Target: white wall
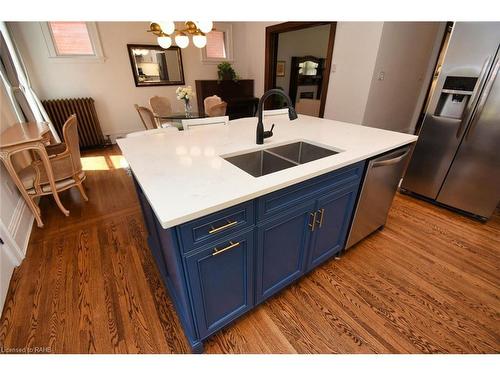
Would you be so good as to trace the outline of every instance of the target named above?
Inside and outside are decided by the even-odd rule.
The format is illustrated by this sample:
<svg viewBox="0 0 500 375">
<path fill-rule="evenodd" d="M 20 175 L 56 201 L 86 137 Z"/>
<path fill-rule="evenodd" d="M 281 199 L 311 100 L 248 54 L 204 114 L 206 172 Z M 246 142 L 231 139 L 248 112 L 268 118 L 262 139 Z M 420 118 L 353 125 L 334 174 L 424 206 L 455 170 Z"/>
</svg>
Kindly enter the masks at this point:
<svg viewBox="0 0 500 375">
<path fill-rule="evenodd" d="M 330 25 L 319 26 L 292 31 L 279 34 L 278 45 L 277 60 L 285 61 L 285 77 L 276 77 L 276 86 L 283 88 L 286 93 L 289 93 L 290 76 L 291 68 L 291 58 L 294 56 L 304 56 L 308 55 L 320 58 L 326 58 L 330 31 Z"/>
<path fill-rule="evenodd" d="M 384 24 L 367 102 L 362 122 L 364 125 L 402 132 L 411 132 L 415 124 L 412 123 L 414 114 L 417 104 L 421 107 L 420 93 L 426 91 L 429 83 L 428 71 L 429 65 L 434 66 L 436 55 L 430 65 L 431 55 L 436 52 L 433 46 L 442 39 L 438 35 L 442 37 L 443 31 L 441 23 L 431 22 L 386 22 Z M 380 77 L 382 73 L 384 77 L 382 81 Z"/>
<path fill-rule="evenodd" d="M 15 266 L 19 265 L 25 255 L 31 230 L 33 223 L 33 216 L 24 201 L 3 165 L 3 163 L 0 163 L 0 234 L 5 244 L 0 246 L 0 313 L 3 304 L 12 272 Z M 4 85 L 0 84 L 0 133 L 17 121 L 13 109 L 5 91 Z M 21 164 L 24 162 L 23 158 L 16 158 Z"/>
<path fill-rule="evenodd" d="M 332 61 L 332 68 L 326 101 L 324 117 L 330 119 L 360 124 L 362 123 L 368 97 L 379 45 L 383 27 L 383 22 L 338 22 L 337 26 Z"/>
<path fill-rule="evenodd" d="M 38 22 L 18 22 L 10 24 L 12 33 L 25 59 L 35 90 L 41 99 L 91 96 L 96 100 L 96 108 L 104 134 L 122 134 L 143 128 L 133 106 L 136 103 L 140 105 L 148 105 L 149 96 L 162 95 L 171 98 L 173 111 L 183 111 L 183 104 L 175 99 L 175 86 L 135 87 L 126 45 L 135 43 L 142 44 L 156 44 L 156 38 L 146 31 L 149 27 L 148 22 L 98 22 L 97 25 L 105 57 L 105 62 L 71 62 L 49 59 L 48 51 Z M 191 44 L 188 48 L 181 50 L 184 69 L 185 83 L 195 88 L 195 79 L 217 79 L 217 66 L 212 63 L 202 63 L 200 50 Z M 234 67 L 242 78 L 247 78 L 246 60 L 241 58 L 241 42 L 240 28 L 236 27 L 233 31 L 234 55 Z M 192 106 L 196 110 L 196 99 Z M 241 64 L 244 68 L 240 69 Z"/>
<path fill-rule="evenodd" d="M 264 92 L 265 82 L 264 84 L 265 74 L 265 33 L 266 27 L 276 24 L 278 22 L 235 22 L 233 25 L 233 34 L 238 38 L 234 44 L 235 52 L 238 50 L 240 75 L 254 80 L 254 91 L 256 97 L 260 97 Z"/>
</svg>

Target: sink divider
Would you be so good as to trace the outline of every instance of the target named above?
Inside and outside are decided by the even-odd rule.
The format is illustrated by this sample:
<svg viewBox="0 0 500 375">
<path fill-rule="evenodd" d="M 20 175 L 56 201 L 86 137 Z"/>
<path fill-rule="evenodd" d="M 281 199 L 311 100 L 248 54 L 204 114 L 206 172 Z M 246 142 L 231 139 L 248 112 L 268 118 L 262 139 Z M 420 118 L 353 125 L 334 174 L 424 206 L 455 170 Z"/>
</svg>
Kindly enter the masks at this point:
<svg viewBox="0 0 500 375">
<path fill-rule="evenodd" d="M 300 165 L 301 164 L 297 162 L 288 158 L 273 152 L 267 149 L 266 149 L 261 150 L 265 153 L 267 153 L 279 158 L 286 161 L 290 162 L 296 166 Z"/>
</svg>

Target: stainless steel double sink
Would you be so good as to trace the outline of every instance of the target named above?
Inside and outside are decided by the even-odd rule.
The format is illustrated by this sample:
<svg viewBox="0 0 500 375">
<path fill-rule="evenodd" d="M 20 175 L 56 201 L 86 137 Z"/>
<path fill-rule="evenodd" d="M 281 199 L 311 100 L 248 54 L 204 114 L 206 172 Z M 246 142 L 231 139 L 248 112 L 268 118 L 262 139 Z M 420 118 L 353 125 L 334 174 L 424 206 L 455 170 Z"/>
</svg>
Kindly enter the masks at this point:
<svg viewBox="0 0 500 375">
<path fill-rule="evenodd" d="M 326 157 L 334 155 L 340 152 L 301 141 L 291 143 L 266 149 L 255 151 L 233 156 L 223 157 L 226 160 L 254 177 L 258 177 L 279 171 Z"/>
</svg>

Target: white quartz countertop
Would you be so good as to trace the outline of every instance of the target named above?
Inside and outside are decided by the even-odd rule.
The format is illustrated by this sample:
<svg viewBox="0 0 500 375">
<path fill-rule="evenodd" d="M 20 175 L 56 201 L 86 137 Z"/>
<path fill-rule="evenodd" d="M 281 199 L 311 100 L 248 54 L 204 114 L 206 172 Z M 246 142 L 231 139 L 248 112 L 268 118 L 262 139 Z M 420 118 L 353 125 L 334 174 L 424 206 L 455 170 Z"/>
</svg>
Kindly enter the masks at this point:
<svg viewBox="0 0 500 375">
<path fill-rule="evenodd" d="M 168 228 L 309 179 L 416 141 L 417 136 L 302 115 L 297 120 L 291 121 L 285 115 L 268 117 L 264 122 L 264 130 L 269 130 L 271 123 L 275 123 L 274 136 L 265 140 L 263 145 L 255 145 L 257 118 L 247 118 L 230 121 L 229 126 L 208 125 L 177 132 L 168 131 L 164 133 L 124 138 L 117 141 L 137 180 L 163 228 Z M 254 177 L 225 160 L 221 156 L 233 155 L 289 143 L 302 140 L 341 152 L 328 157 L 260 177 Z"/>
</svg>

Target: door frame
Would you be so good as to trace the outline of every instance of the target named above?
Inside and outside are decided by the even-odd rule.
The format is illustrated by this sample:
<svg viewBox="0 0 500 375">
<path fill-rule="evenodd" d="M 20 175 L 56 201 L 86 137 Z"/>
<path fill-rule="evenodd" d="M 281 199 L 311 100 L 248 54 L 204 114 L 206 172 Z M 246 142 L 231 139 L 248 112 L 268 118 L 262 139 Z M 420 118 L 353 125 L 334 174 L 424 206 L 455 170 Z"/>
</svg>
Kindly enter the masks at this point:
<svg viewBox="0 0 500 375">
<path fill-rule="evenodd" d="M 276 78 L 276 67 L 278 47 L 278 39 L 280 33 L 299 30 L 317 26 L 330 24 L 330 31 L 326 57 L 323 72 L 323 79 L 321 93 L 319 118 L 323 118 L 325 107 L 331 68 L 337 22 L 286 22 L 266 27 L 265 52 L 265 92 L 275 86 Z"/>
</svg>

